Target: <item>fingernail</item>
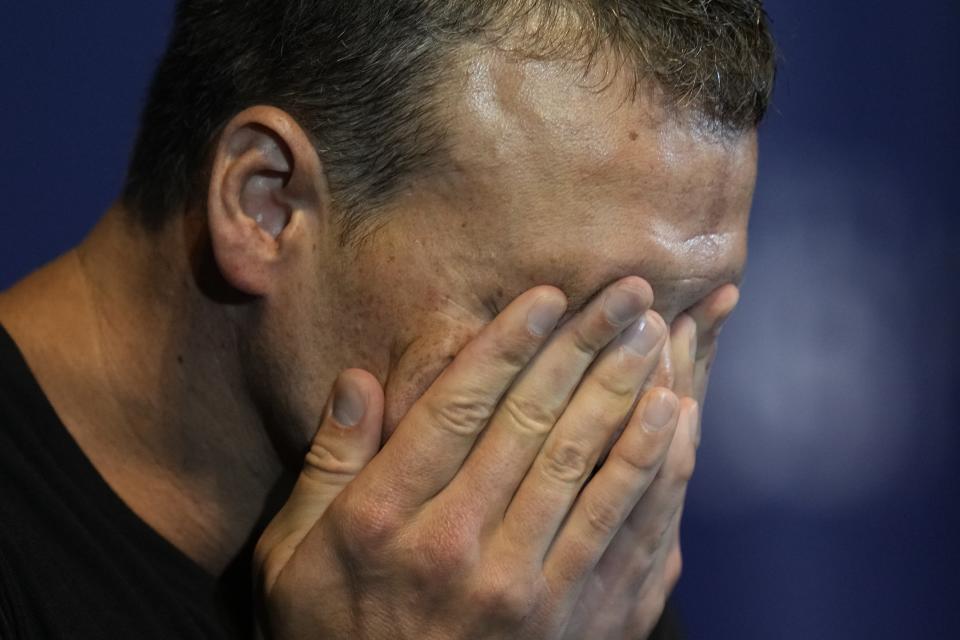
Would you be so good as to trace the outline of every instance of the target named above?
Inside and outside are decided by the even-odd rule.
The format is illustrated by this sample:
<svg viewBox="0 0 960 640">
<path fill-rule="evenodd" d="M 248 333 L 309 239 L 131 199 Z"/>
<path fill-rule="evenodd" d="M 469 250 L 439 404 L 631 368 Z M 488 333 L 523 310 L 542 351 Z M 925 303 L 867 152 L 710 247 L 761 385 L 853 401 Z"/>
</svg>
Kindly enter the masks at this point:
<svg viewBox="0 0 960 640">
<path fill-rule="evenodd" d="M 563 300 L 548 296 L 544 296 L 536 301 L 527 316 L 528 330 L 536 336 L 541 337 L 545 336 L 554 330 L 565 310 L 566 306 Z"/>
<path fill-rule="evenodd" d="M 619 326 L 625 325 L 639 316 L 646 308 L 638 290 L 624 286 L 620 286 L 609 292 L 604 301 L 604 310 L 609 321 L 613 324 Z"/>
<path fill-rule="evenodd" d="M 643 316 L 624 332 L 624 346 L 637 355 L 642 356 L 647 355 L 656 346 L 660 339 L 663 330 L 659 323 L 648 313 Z"/>
<path fill-rule="evenodd" d="M 361 420 L 365 411 L 365 399 L 361 390 L 355 385 L 342 379 L 336 383 L 332 414 L 337 424 L 345 428 L 353 427 Z"/>
<path fill-rule="evenodd" d="M 645 409 L 643 420 L 644 428 L 649 432 L 657 432 L 663 429 L 670 423 L 678 405 L 678 401 L 675 395 L 664 390 L 656 391 L 656 396 L 649 401 Z"/>
</svg>

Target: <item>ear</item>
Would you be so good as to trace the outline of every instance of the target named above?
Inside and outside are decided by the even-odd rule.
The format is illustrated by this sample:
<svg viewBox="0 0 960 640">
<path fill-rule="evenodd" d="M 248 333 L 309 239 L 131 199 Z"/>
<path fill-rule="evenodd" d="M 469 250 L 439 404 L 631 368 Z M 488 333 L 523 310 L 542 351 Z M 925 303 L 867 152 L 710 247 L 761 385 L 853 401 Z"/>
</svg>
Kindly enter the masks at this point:
<svg viewBox="0 0 960 640">
<path fill-rule="evenodd" d="M 256 296 L 269 295 L 283 279 L 293 275 L 297 260 L 305 255 L 304 248 L 315 244 L 309 236 L 329 228 L 330 201 L 327 185 L 318 156 L 309 138 L 288 113 L 272 107 L 256 106 L 239 113 L 226 126 L 218 141 L 212 160 L 207 207 L 207 216 L 213 250 L 218 267 L 229 284 L 242 292 Z"/>
</svg>

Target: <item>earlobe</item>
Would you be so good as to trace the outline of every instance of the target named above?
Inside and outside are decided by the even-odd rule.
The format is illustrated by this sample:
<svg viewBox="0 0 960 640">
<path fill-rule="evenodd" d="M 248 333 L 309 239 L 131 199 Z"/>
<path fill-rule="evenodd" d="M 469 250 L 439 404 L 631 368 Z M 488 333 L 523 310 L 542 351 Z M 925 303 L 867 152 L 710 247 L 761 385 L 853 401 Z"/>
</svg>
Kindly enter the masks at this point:
<svg viewBox="0 0 960 640">
<path fill-rule="evenodd" d="M 254 107 L 243 112 L 230 121 L 221 136 L 212 160 L 208 198 L 207 215 L 214 255 L 224 277 L 234 287 L 247 294 L 261 296 L 269 293 L 286 256 L 284 244 L 292 240 L 290 231 L 295 213 L 321 201 L 319 190 L 323 184 L 301 178 L 297 173 L 318 174 L 319 170 L 312 145 L 289 115 L 272 107 Z"/>
</svg>

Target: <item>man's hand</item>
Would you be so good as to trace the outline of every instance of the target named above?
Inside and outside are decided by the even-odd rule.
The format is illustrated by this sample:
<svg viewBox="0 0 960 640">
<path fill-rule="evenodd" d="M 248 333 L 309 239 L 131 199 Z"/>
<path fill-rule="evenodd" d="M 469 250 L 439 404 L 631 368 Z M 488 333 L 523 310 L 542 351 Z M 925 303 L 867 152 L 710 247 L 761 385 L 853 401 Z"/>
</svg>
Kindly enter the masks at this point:
<svg viewBox="0 0 960 640">
<path fill-rule="evenodd" d="M 561 636 L 585 587 L 621 526 L 649 490 L 670 448 L 681 412 L 680 401 L 671 389 L 655 388 L 636 398 L 659 360 L 668 333 L 661 318 L 650 309 L 651 288 L 640 278 L 627 278 L 611 286 L 578 315 L 550 335 L 566 307 L 561 291 L 541 286 L 520 296 L 473 340 L 414 405 L 378 454 L 383 393 L 371 375 L 355 370 L 343 374 L 292 495 L 261 538 L 254 557 L 263 604 L 262 630 L 268 637 L 393 638 L 552 638 Z M 627 425 L 594 477 L 587 481 L 606 444 L 625 420 Z"/>
<path fill-rule="evenodd" d="M 635 639 L 646 638 L 662 614 L 665 602 L 679 578 L 682 563 L 679 536 L 679 526 L 688 483 L 693 473 L 696 451 L 700 438 L 700 410 L 705 398 L 710 369 L 716 353 L 716 338 L 723 324 L 738 302 L 739 292 L 732 284 L 716 290 L 673 322 L 669 353 L 674 392 L 681 398 L 681 418 L 665 461 L 651 485 L 614 538 L 586 586 L 567 630 L 566 638 Z"/>
</svg>

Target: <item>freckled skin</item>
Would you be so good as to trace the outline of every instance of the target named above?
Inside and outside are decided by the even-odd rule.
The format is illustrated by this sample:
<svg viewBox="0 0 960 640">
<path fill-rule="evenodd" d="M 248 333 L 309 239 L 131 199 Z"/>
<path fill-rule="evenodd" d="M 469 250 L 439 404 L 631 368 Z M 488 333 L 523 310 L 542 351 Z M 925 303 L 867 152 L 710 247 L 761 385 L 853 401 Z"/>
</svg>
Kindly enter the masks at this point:
<svg viewBox="0 0 960 640">
<path fill-rule="evenodd" d="M 489 54 L 478 57 L 448 91 L 451 123 L 450 156 L 442 171 L 420 178 L 382 214 L 383 225 L 343 269 L 342 290 L 378 308 L 378 314 L 356 309 L 357 318 L 375 320 L 356 334 L 391 336 L 389 369 L 375 371 L 387 384 L 386 432 L 392 431 L 403 414 L 462 346 L 509 300 L 533 285 L 559 285 L 574 302 L 587 298 L 615 279 L 633 273 L 650 280 L 656 296 L 655 308 L 668 321 L 725 282 L 738 282 L 746 256 L 747 224 L 755 179 L 756 133 L 718 140 L 674 120 L 651 99 L 628 100 L 624 82 L 616 82 L 600 93 L 560 63 L 514 62 Z M 652 383 L 669 382 L 669 364 L 665 360 Z"/>
<path fill-rule="evenodd" d="M 358 246 L 339 246 L 337 229 L 321 229 L 300 290 L 272 298 L 246 366 L 260 369 L 252 376 L 292 451 L 308 443 L 321 417 L 326 396 L 338 372 L 351 367 L 368 369 L 386 386 L 385 437 L 389 436 L 410 407 L 462 347 L 511 300 L 534 285 L 551 284 L 564 290 L 575 306 L 618 278 L 632 274 L 646 278 L 654 288 L 656 309 L 668 322 L 725 282 L 738 282 L 746 259 L 747 226 L 755 179 L 757 152 L 755 131 L 718 140 L 668 115 L 648 87 L 633 101 L 624 77 L 597 91 L 598 81 L 560 63 L 509 60 L 495 53 L 480 53 L 442 91 L 443 116 L 448 123 L 448 154 L 433 172 L 416 178 L 374 217 L 373 232 Z M 670 362 L 666 355 L 647 386 L 672 383 Z"/>
<path fill-rule="evenodd" d="M 250 110 L 286 143 L 296 161 L 281 195 L 291 206 L 291 217 L 279 238 L 262 231 L 242 203 L 244 162 L 221 150 L 207 205 L 175 215 L 162 230 L 146 232 L 121 205 L 110 210 L 80 246 L 0 295 L 0 319 L 21 347 L 59 416 L 99 471 L 143 519 L 216 575 L 248 540 L 284 470 L 299 470 L 337 375 L 351 366 L 368 370 L 386 386 L 385 438 L 453 356 L 512 299 L 534 285 L 558 285 L 576 306 L 622 275 L 639 274 L 653 285 L 657 310 L 669 321 L 723 283 L 738 280 L 746 254 L 746 229 L 757 161 L 755 132 L 718 141 L 666 116 L 650 91 L 632 102 L 622 81 L 598 92 L 596 80 L 556 63 L 510 61 L 491 53 L 474 54 L 438 97 L 450 144 L 433 173 L 415 179 L 371 220 L 376 230 L 359 245 L 342 246 L 319 155 L 290 117 L 265 107 Z M 666 356 L 651 382 L 668 385 L 673 374 Z M 278 158 L 260 158 L 274 168 Z"/>
</svg>

